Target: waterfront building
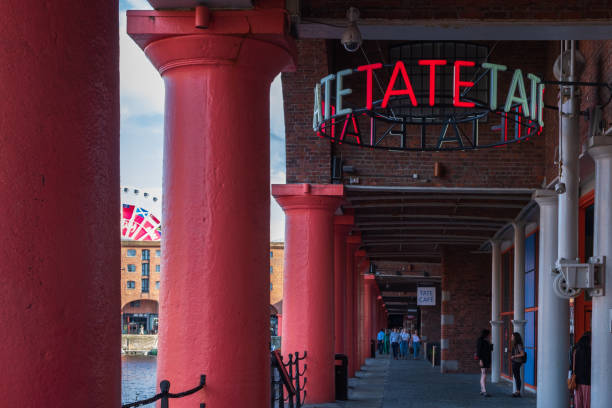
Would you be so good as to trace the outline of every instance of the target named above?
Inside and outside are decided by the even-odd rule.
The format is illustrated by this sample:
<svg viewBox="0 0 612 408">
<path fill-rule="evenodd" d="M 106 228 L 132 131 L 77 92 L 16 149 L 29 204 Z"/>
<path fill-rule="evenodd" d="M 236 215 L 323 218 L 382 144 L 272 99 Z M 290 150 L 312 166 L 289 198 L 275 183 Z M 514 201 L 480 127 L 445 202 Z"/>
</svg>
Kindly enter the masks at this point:
<svg viewBox="0 0 612 408">
<path fill-rule="evenodd" d="M 612 189 L 612 106 L 609 102 L 612 11 L 606 2 L 509 2 L 433 1 L 411 4 L 356 1 L 361 17 L 344 2 L 252 0 L 211 1 L 202 6 L 186 0 L 149 0 L 156 10 L 128 12 L 127 31 L 166 81 L 165 117 L 163 243 L 158 377 L 171 380 L 173 390 L 188 390 L 207 375 L 204 389 L 172 403 L 177 406 L 270 406 L 269 84 L 282 70 L 288 184 L 272 186 L 272 193 L 286 213 L 281 352 L 308 351 L 307 402 L 317 404 L 334 400 L 334 353 L 348 354 L 351 376 L 363 365 L 376 327 L 400 324 L 410 314 L 439 341 L 444 377 L 479 370 L 472 359 L 474 340 L 481 328 L 492 328 L 493 339 L 492 381 L 503 381 L 508 372 L 507 336 L 514 331 L 524 335 L 528 358 L 523 375 L 540 408 L 568 406 L 567 377 L 569 347 L 576 334 L 590 328 L 592 334 L 591 407 L 606 408 L 612 406 L 612 336 L 610 329 L 612 302 Z M 62 407 L 113 406 L 119 402 L 120 380 L 117 313 L 120 309 L 120 231 L 118 59 L 117 2 L 89 2 L 85 8 L 61 2 L 8 1 L 3 25 L 1 126 L 0 197 L 4 217 L 0 227 L 0 249 L 3 259 L 0 318 L 6 332 L 0 357 L 5 366 L 0 387 L 6 406 L 47 406 L 49 389 L 70 391 L 53 397 Z"/>
</svg>

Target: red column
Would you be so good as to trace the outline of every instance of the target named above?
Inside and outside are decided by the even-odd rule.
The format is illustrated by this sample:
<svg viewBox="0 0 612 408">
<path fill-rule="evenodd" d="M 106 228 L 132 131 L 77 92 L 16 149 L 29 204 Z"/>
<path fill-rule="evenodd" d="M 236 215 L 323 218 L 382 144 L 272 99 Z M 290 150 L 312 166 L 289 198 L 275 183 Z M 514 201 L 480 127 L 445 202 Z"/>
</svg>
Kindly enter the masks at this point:
<svg viewBox="0 0 612 408">
<path fill-rule="evenodd" d="M 363 269 L 366 253 L 364 250 L 360 250 L 355 253 L 356 291 L 357 302 L 356 321 L 357 325 L 356 330 L 356 370 L 360 370 L 362 365 L 364 364 L 363 353 L 364 325 L 364 290 Z"/>
<path fill-rule="evenodd" d="M 162 270 L 158 379 L 169 379 L 175 392 L 196 386 L 202 373 L 207 375 L 207 385 L 203 391 L 172 402 L 173 408 L 192 407 L 202 402 L 211 407 L 267 407 L 270 401 L 269 312 L 269 85 L 278 72 L 291 63 L 290 48 L 283 28 L 279 28 L 283 19 L 281 11 L 276 16 L 265 11 L 212 13 L 210 29 L 196 30 L 194 11 L 148 11 L 128 13 L 128 31 L 163 77 L 166 91 L 163 190 L 164 239 L 162 243 Z M 269 42 L 257 37 L 257 19 L 268 21 Z M 256 30 L 243 37 L 244 24 Z"/>
<path fill-rule="evenodd" d="M 334 217 L 334 284 L 335 292 L 334 296 L 335 308 L 335 353 L 340 354 L 346 354 L 345 343 L 346 332 L 345 327 L 347 314 L 346 311 L 346 303 L 347 299 L 346 292 L 347 281 L 346 258 L 346 247 L 347 233 L 351 230 L 354 220 L 353 216 L 345 215 Z"/>
<path fill-rule="evenodd" d="M 334 219 L 334 212 L 341 203 L 344 191 L 342 185 L 304 185 L 272 185 L 272 194 L 283 209 L 286 216 L 284 283 L 283 290 L 283 326 L 282 349 L 284 353 L 307 351 L 308 355 L 306 361 L 308 365 L 306 390 L 308 403 L 313 404 L 335 401 L 334 374 Z"/>
<path fill-rule="evenodd" d="M 370 351 L 374 319 L 374 301 L 375 303 L 374 291 L 375 279 L 373 275 L 364 276 L 364 318 L 363 361 L 370 357 L 371 353 Z"/>
<path fill-rule="evenodd" d="M 357 304 L 356 281 L 357 276 L 355 266 L 355 252 L 361 244 L 361 235 L 357 233 L 347 237 L 346 258 L 346 271 L 347 275 L 346 284 L 347 314 L 346 322 L 346 345 L 347 355 L 349 359 L 349 376 L 354 377 L 357 369 L 356 358 L 357 318 Z"/>
<path fill-rule="evenodd" d="M 0 8 L 2 13 L 0 59 L 0 207 L 2 214 L 0 225 L 0 320 L 2 327 L 0 338 L 0 379 L 1 405 L 7 407 L 112 407 L 120 404 L 120 326 L 119 133 L 118 18 L 116 1 L 95 2 L 84 7 L 73 2 L 40 2 L 17 0 L 4 0 Z"/>
</svg>

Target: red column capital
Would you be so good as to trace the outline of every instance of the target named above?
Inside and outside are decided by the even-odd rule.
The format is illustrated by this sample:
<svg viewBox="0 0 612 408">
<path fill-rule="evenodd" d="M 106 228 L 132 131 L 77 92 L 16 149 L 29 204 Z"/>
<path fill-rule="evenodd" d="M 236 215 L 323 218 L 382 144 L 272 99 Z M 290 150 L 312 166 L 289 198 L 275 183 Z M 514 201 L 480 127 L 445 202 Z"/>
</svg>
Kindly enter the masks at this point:
<svg viewBox="0 0 612 408">
<path fill-rule="evenodd" d="M 209 65 L 213 67 L 236 66 L 260 75 L 266 75 L 270 81 L 279 71 L 290 71 L 295 69 L 296 51 L 295 45 L 289 34 L 289 28 L 284 10 L 276 9 L 243 10 L 216 10 L 210 12 L 210 25 L 207 29 L 195 28 L 196 11 L 162 11 L 152 10 L 127 12 L 127 32 L 143 50 L 154 66 L 163 74 L 173 68 L 196 65 Z"/>
<path fill-rule="evenodd" d="M 272 185 L 272 194 L 285 213 L 297 210 L 320 210 L 329 211 L 333 213 L 343 201 L 344 189 L 342 185 L 321 185 L 299 184 L 286 184 L 284 185 Z"/>
</svg>

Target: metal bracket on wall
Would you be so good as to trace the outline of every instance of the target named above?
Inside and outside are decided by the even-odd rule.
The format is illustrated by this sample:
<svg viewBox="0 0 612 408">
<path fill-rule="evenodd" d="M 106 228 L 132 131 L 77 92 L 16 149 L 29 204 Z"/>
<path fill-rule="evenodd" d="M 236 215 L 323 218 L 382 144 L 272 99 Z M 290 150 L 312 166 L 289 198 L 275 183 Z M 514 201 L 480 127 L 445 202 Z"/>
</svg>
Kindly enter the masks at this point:
<svg viewBox="0 0 612 408">
<path fill-rule="evenodd" d="M 556 263 L 553 273 L 557 275 L 554 279 L 553 284 L 553 289 L 556 295 L 562 298 L 570 299 L 579 296 L 583 290 L 587 290 L 590 296 L 603 296 L 605 285 L 605 256 L 591 257 L 587 263 L 581 263 L 578 259 L 571 260 L 560 258 Z"/>
</svg>

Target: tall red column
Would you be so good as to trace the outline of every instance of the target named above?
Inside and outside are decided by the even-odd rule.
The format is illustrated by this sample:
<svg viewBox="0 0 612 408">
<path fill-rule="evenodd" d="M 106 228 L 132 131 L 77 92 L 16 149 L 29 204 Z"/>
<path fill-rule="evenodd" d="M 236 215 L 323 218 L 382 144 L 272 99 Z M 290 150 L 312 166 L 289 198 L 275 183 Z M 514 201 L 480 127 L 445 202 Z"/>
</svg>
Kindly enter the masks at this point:
<svg viewBox="0 0 612 408">
<path fill-rule="evenodd" d="M 349 215 L 334 216 L 334 284 L 335 292 L 334 296 L 335 308 L 335 354 L 346 354 L 345 342 L 346 332 L 346 320 L 347 316 L 346 307 L 347 299 L 346 290 L 347 282 L 346 255 L 347 235 L 354 223 L 354 217 Z"/>
<path fill-rule="evenodd" d="M 364 329 L 363 346 L 363 354 L 362 358 L 365 364 L 365 360 L 370 357 L 370 351 L 372 337 L 374 314 L 374 304 L 375 300 L 374 295 L 374 285 L 376 284 L 373 275 L 364 276 Z"/>
<path fill-rule="evenodd" d="M 48 2 L 5 0 L 1 2 L 0 48 L 0 207 L 2 214 L 0 225 L 0 320 L 2 327 L 0 338 L 0 383 L 1 405 L 5 407 L 111 407 L 120 405 L 120 246 L 119 213 L 120 205 L 119 174 L 119 58 L 117 1 L 94 2 L 85 6 L 72 2 Z"/>
<path fill-rule="evenodd" d="M 365 250 L 360 250 L 355 253 L 356 287 L 357 304 L 356 321 L 357 325 L 356 332 L 357 330 L 356 341 L 356 370 L 360 370 L 362 366 L 365 362 L 363 358 L 363 340 L 365 336 L 364 329 L 364 280 L 363 271 L 366 254 Z"/>
<path fill-rule="evenodd" d="M 282 11 L 264 12 L 212 12 L 210 29 L 195 29 L 194 11 L 152 11 L 128 13 L 128 31 L 163 77 L 166 91 L 163 190 L 164 239 L 162 243 L 162 270 L 158 379 L 169 379 L 175 392 L 197 386 L 201 374 L 207 374 L 207 385 L 202 392 L 171 402 L 174 408 L 190 408 L 203 402 L 212 407 L 267 407 L 270 401 L 269 312 L 269 85 L 278 72 L 291 64 L 290 45 L 282 25 Z M 259 19 L 269 23 L 267 40 L 258 37 Z M 244 33 L 244 24 L 256 31 Z"/>
<path fill-rule="evenodd" d="M 272 185 L 272 194 L 286 214 L 284 279 L 283 288 L 283 327 L 282 348 L 283 354 L 307 351 L 308 355 L 306 361 L 308 365 L 306 390 L 308 404 L 330 402 L 335 400 L 334 374 L 334 212 L 341 204 L 344 191 L 342 185 L 304 185 Z"/>
<path fill-rule="evenodd" d="M 355 252 L 361 244 L 361 235 L 357 232 L 347 238 L 346 257 L 346 271 L 347 275 L 346 282 L 347 315 L 345 323 L 346 331 L 346 336 L 345 340 L 346 346 L 346 352 L 349 360 L 348 363 L 349 376 L 354 378 L 357 368 L 356 357 L 357 319 L 357 299 L 356 286 L 357 276 L 355 266 Z"/>
</svg>

